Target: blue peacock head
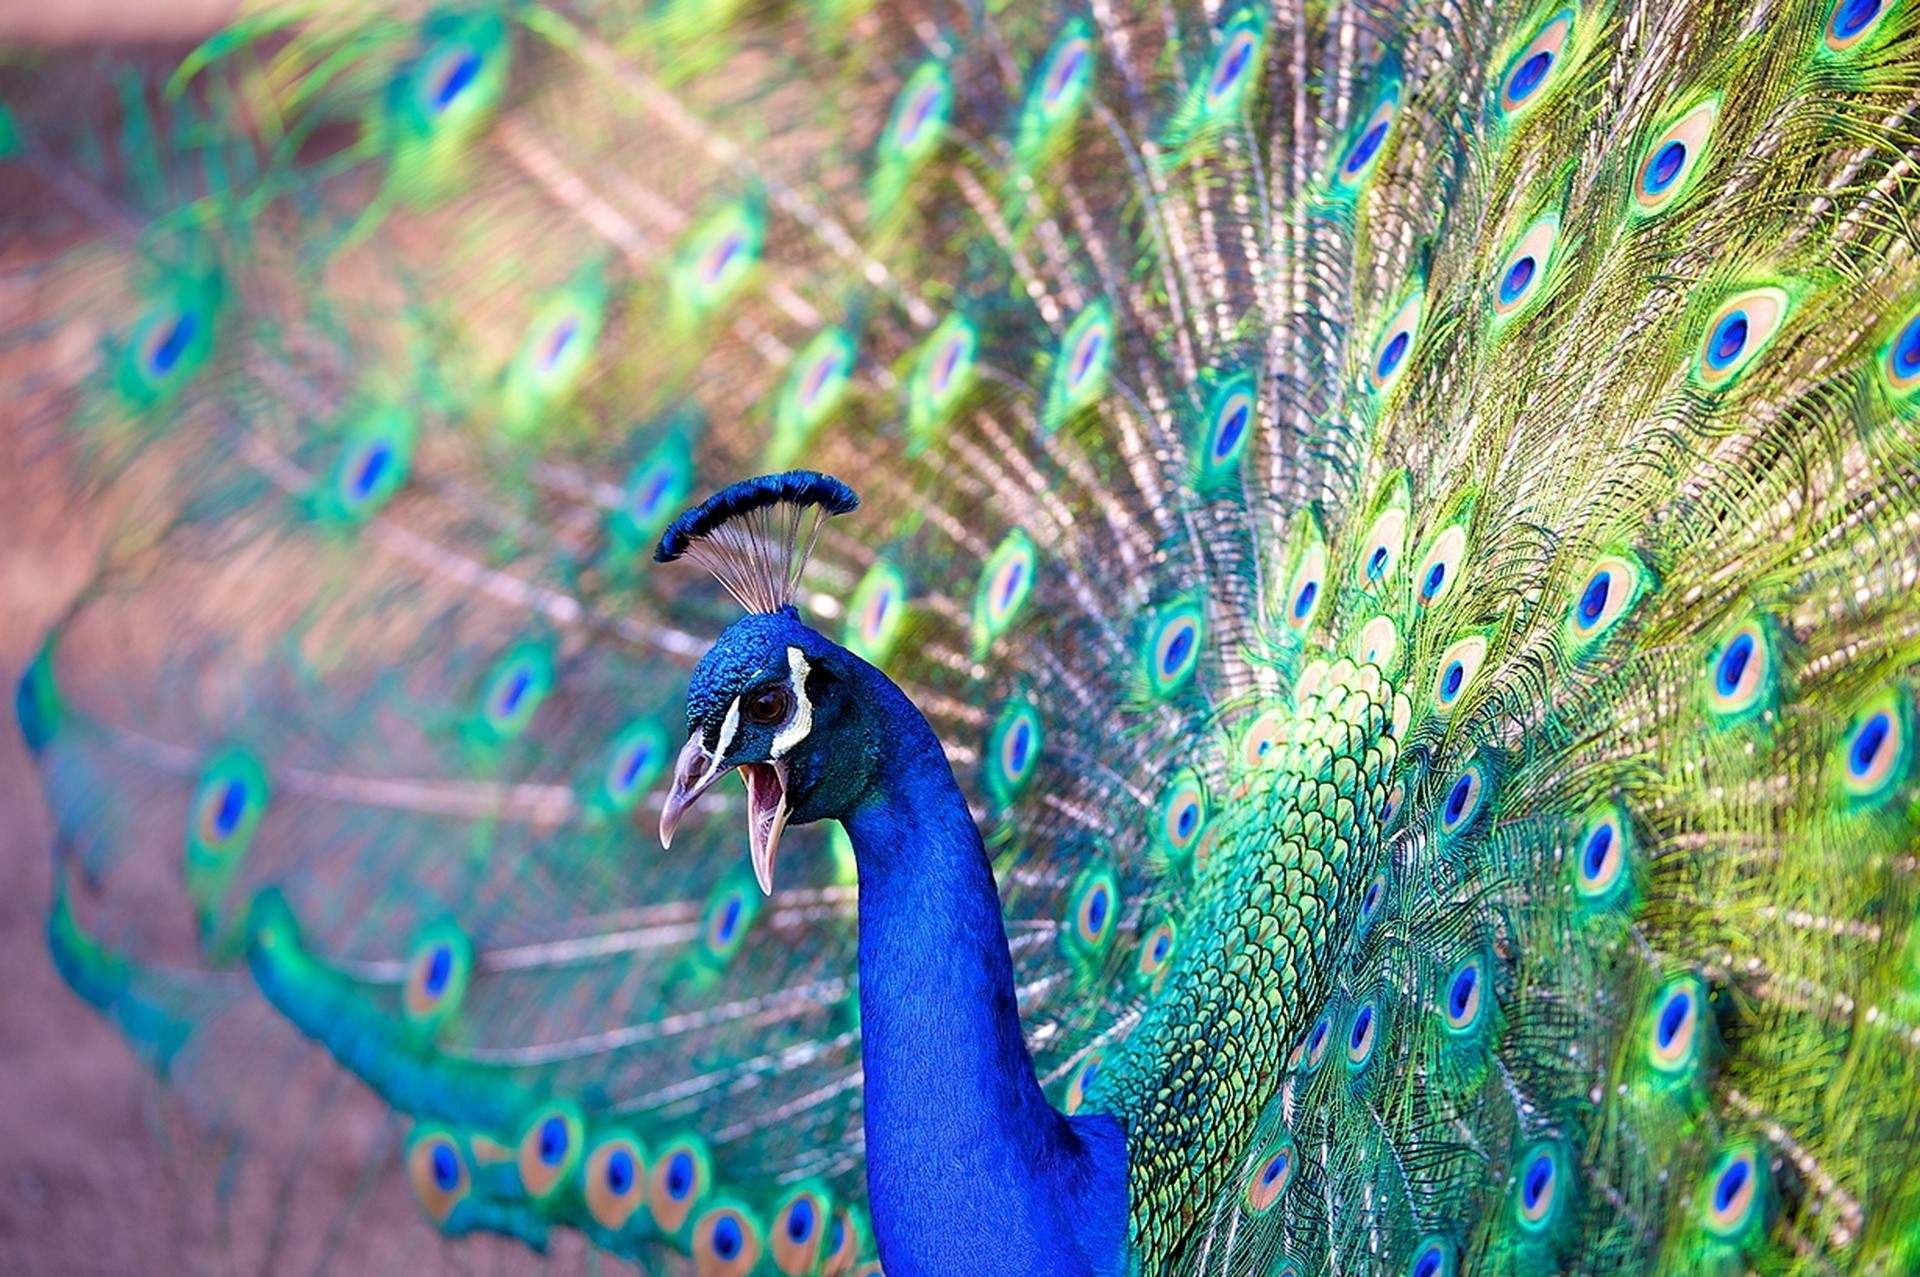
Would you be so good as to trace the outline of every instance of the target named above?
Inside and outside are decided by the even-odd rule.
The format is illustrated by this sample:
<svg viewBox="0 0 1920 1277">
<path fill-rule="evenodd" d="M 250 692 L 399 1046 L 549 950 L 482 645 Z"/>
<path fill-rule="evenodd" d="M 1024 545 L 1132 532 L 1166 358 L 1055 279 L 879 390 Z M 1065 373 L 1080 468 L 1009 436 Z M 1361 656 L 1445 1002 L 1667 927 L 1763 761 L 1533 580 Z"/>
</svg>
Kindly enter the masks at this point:
<svg viewBox="0 0 1920 1277">
<path fill-rule="evenodd" d="M 668 847 L 686 810 L 723 775 L 737 770 L 745 781 L 752 863 L 762 890 L 771 894 L 775 854 L 784 826 L 846 815 L 870 786 L 884 733 L 869 699 L 858 688 L 874 671 L 857 657 L 803 624 L 791 601 L 823 520 L 856 508 L 859 499 L 844 482 L 807 470 L 742 480 L 681 515 L 664 532 L 654 556 L 659 563 L 686 557 L 711 571 L 749 614 L 725 630 L 693 674 L 687 698 L 688 741 L 679 753 L 661 821 L 661 841 Z"/>
</svg>

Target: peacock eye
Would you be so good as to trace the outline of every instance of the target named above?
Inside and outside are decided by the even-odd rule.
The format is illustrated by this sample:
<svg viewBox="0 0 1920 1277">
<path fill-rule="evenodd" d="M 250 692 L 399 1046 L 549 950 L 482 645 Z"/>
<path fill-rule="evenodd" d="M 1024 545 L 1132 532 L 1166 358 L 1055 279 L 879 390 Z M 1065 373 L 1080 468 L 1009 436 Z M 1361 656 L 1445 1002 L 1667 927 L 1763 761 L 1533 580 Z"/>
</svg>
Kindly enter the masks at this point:
<svg viewBox="0 0 1920 1277">
<path fill-rule="evenodd" d="M 742 702 L 742 713 L 749 722 L 760 725 L 774 725 L 785 721 L 792 711 L 792 692 L 786 685 L 775 685 L 750 694 Z"/>
</svg>

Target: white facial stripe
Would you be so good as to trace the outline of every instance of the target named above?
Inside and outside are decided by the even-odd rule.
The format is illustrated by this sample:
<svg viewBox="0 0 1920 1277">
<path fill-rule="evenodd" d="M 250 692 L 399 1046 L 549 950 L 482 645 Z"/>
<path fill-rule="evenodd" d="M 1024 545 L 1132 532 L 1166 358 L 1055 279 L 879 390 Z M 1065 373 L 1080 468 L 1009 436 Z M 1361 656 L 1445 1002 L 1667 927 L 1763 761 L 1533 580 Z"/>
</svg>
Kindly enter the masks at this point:
<svg viewBox="0 0 1920 1277">
<path fill-rule="evenodd" d="M 788 721 L 772 739 L 770 755 L 771 759 L 780 759 L 809 734 L 812 724 L 812 708 L 805 689 L 805 683 L 810 671 L 810 665 L 797 647 L 789 647 L 787 651 L 790 669 L 790 687 L 794 701 L 794 709 Z"/>
<path fill-rule="evenodd" d="M 737 734 L 740 723 L 740 711 L 739 698 L 735 698 L 723 722 L 717 746 L 712 755 L 703 783 L 710 778 L 728 752 L 733 739 Z"/>
</svg>

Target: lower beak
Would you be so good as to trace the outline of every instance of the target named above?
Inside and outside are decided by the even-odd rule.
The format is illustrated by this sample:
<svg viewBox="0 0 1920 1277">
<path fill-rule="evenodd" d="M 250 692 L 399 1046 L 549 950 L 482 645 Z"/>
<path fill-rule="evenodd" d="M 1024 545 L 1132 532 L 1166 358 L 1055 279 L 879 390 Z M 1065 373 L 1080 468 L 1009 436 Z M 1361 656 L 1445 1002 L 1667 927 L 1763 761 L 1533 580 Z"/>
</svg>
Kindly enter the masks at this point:
<svg viewBox="0 0 1920 1277">
<path fill-rule="evenodd" d="M 742 764 L 739 769 L 747 788 L 750 853 L 756 878 L 764 894 L 772 895 L 774 858 L 789 814 L 786 798 L 787 770 L 785 762 L 751 762 Z"/>
<path fill-rule="evenodd" d="M 737 765 L 747 788 L 750 853 L 755 875 L 764 894 L 772 895 L 774 859 L 789 813 L 786 797 L 788 775 L 785 762 L 747 762 Z M 672 782 L 662 812 L 660 833 L 663 846 L 669 847 L 686 810 L 728 769 L 721 766 L 719 759 L 708 751 L 697 731 L 682 749 L 676 761 Z"/>
</svg>

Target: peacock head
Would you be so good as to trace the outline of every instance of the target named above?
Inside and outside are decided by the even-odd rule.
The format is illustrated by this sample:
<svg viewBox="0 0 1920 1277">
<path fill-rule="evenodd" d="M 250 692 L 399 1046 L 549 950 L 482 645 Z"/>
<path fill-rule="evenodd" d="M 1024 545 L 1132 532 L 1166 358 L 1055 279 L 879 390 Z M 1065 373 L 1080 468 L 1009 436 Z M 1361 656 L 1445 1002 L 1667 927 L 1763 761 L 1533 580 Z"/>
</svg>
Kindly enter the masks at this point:
<svg viewBox="0 0 1920 1277">
<path fill-rule="evenodd" d="M 678 757 L 661 821 L 662 844 L 669 845 L 686 810 L 723 775 L 737 770 L 746 784 L 751 861 L 762 891 L 772 891 L 774 859 L 783 829 L 790 820 L 802 824 L 851 812 L 871 782 L 881 735 L 864 701 L 855 692 L 863 665 L 858 658 L 803 624 L 791 600 L 822 520 L 856 507 L 857 496 L 837 479 L 804 470 L 738 482 L 676 519 L 663 536 L 654 558 L 664 563 L 685 556 L 708 568 L 749 612 L 721 635 L 694 672 L 687 699 L 688 738 Z"/>
</svg>

